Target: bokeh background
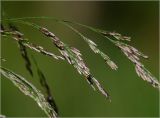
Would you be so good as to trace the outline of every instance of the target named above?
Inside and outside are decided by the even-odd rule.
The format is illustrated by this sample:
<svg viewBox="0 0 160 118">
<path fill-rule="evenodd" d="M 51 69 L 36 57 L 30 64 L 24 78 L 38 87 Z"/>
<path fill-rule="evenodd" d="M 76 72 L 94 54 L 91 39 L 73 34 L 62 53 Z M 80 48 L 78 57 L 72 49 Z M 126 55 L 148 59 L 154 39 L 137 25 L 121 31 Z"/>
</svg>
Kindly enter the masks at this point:
<svg viewBox="0 0 160 118">
<path fill-rule="evenodd" d="M 45 75 L 50 86 L 59 110 L 60 117 L 138 117 L 159 117 L 159 101 L 158 90 L 149 85 L 148 83 L 139 78 L 135 72 L 134 65 L 110 42 L 106 39 L 94 33 L 82 28 L 79 29 L 99 45 L 99 48 L 109 55 L 111 58 L 119 67 L 118 71 L 114 71 L 104 64 L 103 60 L 100 56 L 93 53 L 83 39 L 82 39 L 69 29 L 50 20 L 28 20 L 46 27 L 55 33 L 61 40 L 70 45 L 77 47 L 81 52 L 85 61 L 93 74 L 102 84 L 107 89 L 111 96 L 112 102 L 107 101 L 102 95 L 97 92 L 94 92 L 90 86 L 86 82 L 83 77 L 79 75 L 75 69 L 65 61 L 58 61 L 34 52 L 28 49 L 29 56 L 33 55 L 36 59 L 40 68 Z M 10 18 L 34 16 L 48 16 L 77 22 L 99 28 L 111 31 L 116 31 L 122 34 L 132 37 L 132 41 L 129 43 L 143 52 L 151 58 L 142 61 L 149 70 L 158 78 L 159 74 L 158 66 L 159 54 L 158 50 L 159 44 L 159 12 L 159 5 L 158 1 L 151 2 L 140 1 L 142 2 L 108 2 L 110 1 L 102 2 L 78 2 L 34 1 L 36 2 L 28 1 L 14 2 L 8 1 L 1 1 L 1 5 L 2 9 L 1 13 Z M 9 117 L 41 117 L 45 115 L 33 100 L 20 92 L 8 79 L 1 77 L 1 113 Z M 15 41 L 11 39 L 2 38 L 1 43 L 1 56 L 7 60 L 6 62 L 2 62 L 2 66 L 12 70 L 17 73 L 24 76 L 29 81 L 33 83 L 37 88 L 41 89 L 36 72 L 36 68 L 32 60 L 32 68 L 34 71 L 34 77 L 32 78 L 26 70 L 24 61 L 21 56 L 19 50 Z M 19 28 L 31 42 L 41 45 L 54 53 L 60 54 L 50 41 L 37 31 L 30 27 L 20 24 L 16 24 Z"/>
</svg>

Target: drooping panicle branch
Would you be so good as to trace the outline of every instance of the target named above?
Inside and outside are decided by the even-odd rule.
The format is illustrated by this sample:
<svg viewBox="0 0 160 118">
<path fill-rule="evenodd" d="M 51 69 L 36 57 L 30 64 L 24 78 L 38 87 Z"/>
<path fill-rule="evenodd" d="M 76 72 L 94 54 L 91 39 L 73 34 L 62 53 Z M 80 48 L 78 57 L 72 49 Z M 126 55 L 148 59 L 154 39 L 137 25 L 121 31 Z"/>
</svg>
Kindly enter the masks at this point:
<svg viewBox="0 0 160 118">
<path fill-rule="evenodd" d="M 125 41 L 131 41 L 131 37 L 121 35 L 120 33 L 115 32 L 111 32 L 107 31 L 99 30 L 100 33 L 105 36 L 113 36 L 115 39 Z"/>
<path fill-rule="evenodd" d="M 149 57 L 143 54 L 143 53 L 139 51 L 135 48 L 129 45 L 122 42 L 119 42 L 125 40 L 130 41 L 131 38 L 126 36 L 122 36 L 121 34 L 114 32 L 110 32 L 98 29 L 85 25 L 81 24 L 76 22 L 64 21 L 65 22 L 78 25 L 86 28 L 99 34 L 100 34 L 106 38 L 110 41 L 115 44 L 115 46 L 119 47 L 124 54 L 125 54 L 128 59 L 132 61 L 135 65 L 135 68 L 136 72 L 140 78 L 141 77 L 144 80 L 151 84 L 154 87 L 159 89 L 160 88 L 160 84 L 158 80 L 148 71 L 140 61 L 139 57 L 147 58 Z M 113 39 L 112 39 L 108 36 L 113 36 Z M 118 40 L 113 40 L 116 39 Z"/>
<path fill-rule="evenodd" d="M 94 84 L 95 84 L 100 92 L 104 95 L 103 93 L 107 93 L 105 95 L 108 99 L 109 95 L 108 97 L 109 94 L 104 91 L 105 90 L 101 87 L 103 86 L 98 86 L 98 85 L 94 80 L 93 82 L 93 78 L 94 78 L 95 81 L 95 79 L 93 76 L 92 78 L 92 76 L 89 69 L 84 62 L 81 56 L 81 54 L 79 50 L 73 47 L 70 47 L 62 42 L 62 41 L 51 32 L 47 29 L 42 27 L 41 29 L 40 27 L 40 31 L 46 36 L 50 38 L 51 38 L 52 42 L 54 43 L 61 53 L 65 58 L 68 62 L 68 63 L 73 65 L 77 70 L 79 73 L 80 74 L 81 74 L 86 78 L 87 82 L 91 85 L 93 89 L 95 89 Z"/>
<path fill-rule="evenodd" d="M 78 72 L 84 76 L 89 84 L 90 84 L 93 89 L 95 90 L 94 84 L 99 88 L 98 89 L 101 93 L 104 89 L 102 88 L 100 91 L 99 87 L 103 87 L 102 86 L 100 86 L 98 87 L 96 82 L 95 84 L 94 81 L 91 80 L 93 79 L 88 77 L 92 77 L 92 76 L 89 69 L 85 64 L 82 58 L 81 59 L 81 54 L 79 50 L 73 47 L 71 47 L 65 44 L 61 41 L 60 40 L 59 38 L 55 36 L 52 32 L 48 31 L 48 29 L 44 28 L 33 23 L 28 22 L 20 20 L 13 20 L 13 21 L 27 25 L 31 26 L 36 29 L 40 29 L 38 30 L 43 33 L 46 36 L 52 39 L 52 40 L 54 44 L 59 50 L 60 52 L 66 60 L 76 68 Z M 28 46 L 26 43 L 26 46 L 37 51 L 35 47 L 36 46 L 30 45 Z M 107 92 L 106 95 L 109 95 Z M 107 91 L 103 91 L 104 93 Z M 110 96 L 106 96 L 107 98 Z M 7 33 L 9 32 L 4 32 Z"/>
<path fill-rule="evenodd" d="M 53 58 L 59 60 L 57 59 L 64 60 L 64 58 L 60 56 L 56 55 L 51 52 L 48 51 L 41 46 L 34 44 L 29 42 L 28 39 L 23 38 L 25 39 L 21 40 L 21 43 L 23 43 L 23 45 L 32 50 L 42 54 Z M 3 33 L 2 36 L 8 36 L 9 37 L 10 36 L 16 40 L 17 41 L 18 41 L 17 37 L 21 37 L 22 34 L 23 36 L 23 34 L 17 31 L 12 31 L 2 30 Z"/>
<path fill-rule="evenodd" d="M 9 29 L 14 32 L 15 32 L 16 35 L 13 36 L 15 40 L 16 39 L 18 42 L 18 43 L 21 55 L 23 58 L 25 62 L 26 69 L 27 69 L 31 76 L 33 76 L 33 72 L 32 72 L 30 59 L 29 59 L 26 47 L 23 45 L 22 41 L 24 40 L 23 35 L 23 34 L 19 32 L 18 28 L 14 25 L 10 23 L 9 24 Z"/>
<path fill-rule="evenodd" d="M 33 85 L 24 78 L 21 76 L 5 68 L 1 67 L 0 68 L 0 73 L 5 77 L 9 79 L 21 92 L 30 97 L 34 100 L 36 101 L 39 106 L 46 114 L 49 118 L 56 118 L 57 116 L 56 112 L 54 110 L 46 100 L 42 93 Z"/>
<path fill-rule="evenodd" d="M 111 68 L 112 69 L 116 70 L 118 67 L 109 57 L 108 55 L 107 55 L 99 49 L 98 50 L 97 44 L 88 38 L 86 37 L 80 32 L 76 29 L 74 28 L 70 25 L 66 23 L 62 22 L 62 24 L 63 24 L 70 28 L 71 29 L 80 36 L 81 36 L 82 40 L 83 38 L 84 40 L 89 46 L 93 52 L 99 54 Z"/>
<path fill-rule="evenodd" d="M 21 54 L 24 59 L 26 64 L 25 64 L 27 69 L 31 75 L 32 77 L 33 75 L 33 73 L 31 67 L 31 63 L 28 56 L 26 47 L 25 47 L 21 41 L 18 41 L 19 46 Z"/>
<path fill-rule="evenodd" d="M 58 108 L 52 94 L 51 95 L 51 91 L 46 79 L 45 76 L 38 66 L 37 62 L 36 61 L 32 55 L 32 58 L 36 66 L 37 71 L 39 78 L 40 83 L 44 90 L 46 94 L 46 96 L 45 97 L 48 102 L 55 111 L 58 115 Z"/>
<path fill-rule="evenodd" d="M 117 41 L 115 42 L 114 42 L 116 46 L 118 46 L 128 59 L 132 61 L 135 65 L 135 69 L 138 76 L 142 78 L 143 80 L 148 82 L 149 83 L 154 87 L 159 89 L 160 87 L 160 83 L 156 79 L 144 66 L 140 61 L 140 58 L 139 57 L 147 58 L 149 57 L 145 55 L 133 47 L 124 43 Z"/>
</svg>

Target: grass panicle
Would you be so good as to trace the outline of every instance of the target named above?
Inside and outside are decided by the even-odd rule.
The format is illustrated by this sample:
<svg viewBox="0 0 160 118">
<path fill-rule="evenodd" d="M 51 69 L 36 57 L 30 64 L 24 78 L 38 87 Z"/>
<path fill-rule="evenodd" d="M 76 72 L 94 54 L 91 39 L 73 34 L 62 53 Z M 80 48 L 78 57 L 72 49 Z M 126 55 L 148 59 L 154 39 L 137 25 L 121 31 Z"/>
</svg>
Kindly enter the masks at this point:
<svg viewBox="0 0 160 118">
<path fill-rule="evenodd" d="M 91 74 L 90 70 L 85 63 L 82 57 L 81 53 L 77 48 L 70 46 L 66 44 L 53 33 L 46 28 L 38 25 L 34 23 L 26 21 L 24 20 L 35 19 L 46 19 L 51 20 L 55 22 L 60 23 L 68 27 L 73 31 L 79 35 L 89 46 L 91 50 L 95 53 L 100 55 L 104 60 L 113 70 L 117 70 L 118 66 L 111 60 L 109 56 L 100 50 L 95 42 L 94 42 L 82 33 L 75 28 L 74 27 L 75 25 L 81 27 L 86 28 L 100 35 L 105 38 L 116 46 L 134 65 L 135 66 L 135 70 L 138 76 L 149 83 L 154 87 L 159 89 L 160 88 L 160 84 L 158 80 L 147 70 L 141 62 L 141 58 L 147 59 L 148 57 L 138 50 L 132 46 L 124 42 L 127 41 L 131 41 L 131 37 L 125 36 L 119 33 L 115 32 L 111 32 L 99 29 L 79 23 L 63 20 L 59 20 L 55 18 L 49 17 L 25 17 L 21 18 L 4 19 L 4 21 L 21 23 L 22 24 L 30 26 L 33 28 L 37 29 L 42 34 L 48 38 L 50 38 L 53 44 L 54 44 L 61 54 L 62 55 L 58 56 L 46 50 L 41 46 L 30 43 L 28 39 L 24 38 L 24 34 L 17 30 L 17 29 L 14 25 L 10 25 L 10 29 L 5 29 L 3 25 L 1 23 L 1 29 L 0 31 L 2 36 L 9 37 L 10 37 L 16 40 L 19 44 L 22 56 L 25 59 L 26 65 L 27 70 L 32 74 L 30 61 L 27 55 L 26 47 L 27 48 L 29 48 L 34 51 L 53 58 L 59 60 L 65 60 L 70 64 L 77 70 L 79 74 L 83 75 L 85 79 L 91 86 L 95 91 L 96 89 L 107 98 L 111 99 L 108 93 L 102 86 L 96 78 Z M 41 86 L 42 86 L 46 94 L 45 96 L 32 85 L 32 84 L 27 81 L 22 77 L 14 73 L 13 72 L 1 67 L 0 70 L 1 74 L 12 81 L 23 93 L 29 96 L 34 99 L 45 112 L 49 117 L 57 117 L 58 111 L 57 107 L 54 100 L 50 90 L 49 86 L 45 77 L 41 70 L 39 68 L 34 58 L 33 59 L 34 63 L 35 63 Z"/>
<path fill-rule="evenodd" d="M 100 84 L 96 84 L 98 83 L 92 80 L 93 78 L 92 74 L 91 74 L 89 69 L 84 62 L 81 56 L 81 54 L 79 50 L 64 43 L 57 37 L 51 32 L 47 29 L 36 24 L 25 21 L 19 20 L 13 20 L 13 21 L 27 25 L 31 26 L 36 29 L 40 31 L 43 34 L 51 39 L 54 44 L 58 49 L 67 62 L 75 67 L 79 73 L 83 75 L 94 90 L 96 86 L 100 92 L 104 95 L 105 95 L 106 98 L 109 98 L 109 94 L 104 90 L 105 89 L 100 87 L 103 87 L 98 85 Z M 102 92 L 103 90 L 103 94 Z M 94 79 L 95 81 L 95 78 Z"/>
<path fill-rule="evenodd" d="M 109 97 L 109 94 L 105 91 L 104 90 L 102 87 L 97 84 L 97 82 L 93 81 L 93 77 L 94 79 L 95 81 L 95 79 L 91 74 L 89 69 L 84 62 L 81 56 L 81 54 L 79 50 L 73 47 L 71 47 L 64 43 L 57 37 L 51 32 L 47 29 L 42 27 L 41 29 L 40 27 L 40 31 L 46 36 L 50 38 L 51 38 L 52 41 L 57 48 L 58 48 L 61 53 L 65 58 L 68 62 L 68 63 L 73 65 L 77 70 L 79 73 L 80 74 L 81 74 L 86 78 L 87 82 L 91 85 L 94 90 L 95 90 L 94 84 L 95 84 L 100 92 L 107 98 Z"/>
<path fill-rule="evenodd" d="M 140 57 L 142 57 L 146 59 L 147 58 L 149 57 L 143 54 L 143 53 L 139 51 L 135 48 L 129 45 L 118 41 L 114 41 L 112 40 L 113 43 L 118 47 L 119 47 L 126 57 L 135 65 L 135 69 L 138 76 L 149 83 L 154 87 L 160 89 L 160 84 L 156 78 L 148 71 L 140 61 Z"/>
<path fill-rule="evenodd" d="M 34 86 L 24 78 L 21 76 L 5 68 L 1 67 L 0 68 L 0 72 L 3 76 L 7 78 L 17 87 L 18 87 L 21 92 L 30 97 L 37 102 L 37 103 L 41 109 L 45 112 L 48 117 L 52 118 L 56 118 L 57 116 L 56 112 L 54 110 L 47 101 L 42 93 Z"/>
<path fill-rule="evenodd" d="M 139 51 L 135 48 L 134 47 L 122 42 L 120 42 L 125 40 L 126 38 L 129 42 L 131 38 L 126 36 L 122 36 L 120 33 L 119 35 L 121 38 L 116 39 L 118 38 L 114 36 L 112 37 L 114 38 L 110 38 L 110 37 L 106 35 L 108 31 L 106 31 L 94 28 L 89 26 L 74 22 L 67 21 L 63 21 L 65 22 L 78 25 L 86 28 L 99 34 L 100 34 L 106 38 L 110 41 L 116 46 L 121 49 L 121 51 L 125 54 L 128 59 L 132 61 L 135 65 L 135 69 L 138 76 L 141 77 L 141 78 L 149 83 L 154 87 L 159 89 L 160 91 L 160 84 L 158 80 L 148 71 L 140 61 L 140 58 L 138 57 L 142 57 L 146 59 L 149 57 L 143 54 L 143 53 Z M 112 36 L 111 34 L 110 36 Z M 122 38 L 123 38 L 123 40 L 122 40 Z M 114 40 L 115 38 L 116 40 Z M 119 39 L 120 39 L 121 39 L 120 41 Z"/>
</svg>

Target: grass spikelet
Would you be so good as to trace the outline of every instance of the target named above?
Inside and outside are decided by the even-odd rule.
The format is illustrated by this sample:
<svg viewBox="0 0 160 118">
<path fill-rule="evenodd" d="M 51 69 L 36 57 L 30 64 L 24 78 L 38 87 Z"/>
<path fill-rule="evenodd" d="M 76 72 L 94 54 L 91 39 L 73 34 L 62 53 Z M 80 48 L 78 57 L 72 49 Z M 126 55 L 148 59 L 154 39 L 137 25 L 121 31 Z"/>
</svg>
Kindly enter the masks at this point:
<svg viewBox="0 0 160 118">
<path fill-rule="evenodd" d="M 139 60 L 139 57 L 147 58 L 149 57 L 143 54 L 143 53 L 139 51 L 135 48 L 134 47 L 127 44 L 123 43 L 119 41 L 114 41 L 114 44 L 119 47 L 122 51 L 128 53 L 127 57 L 128 56 L 131 55 L 138 60 Z"/>
<path fill-rule="evenodd" d="M 110 95 L 108 93 L 102 86 L 99 82 L 98 80 L 93 77 L 92 79 L 95 84 L 100 92 L 108 99 L 109 99 L 110 103 L 111 102 Z"/>
<path fill-rule="evenodd" d="M 154 87 L 160 89 L 160 84 L 156 79 L 144 66 L 145 65 L 140 64 L 142 65 L 136 64 L 135 67 L 136 72 L 140 78 L 141 77 L 144 81 L 147 81 L 149 83 Z"/>
<path fill-rule="evenodd" d="M 43 94 L 29 82 L 26 79 L 19 75 L 5 68 L 1 67 L 0 68 L 0 73 L 11 81 L 12 81 L 12 82 L 21 92 L 30 97 L 37 102 L 37 103 L 41 109 L 45 112 L 48 117 L 52 118 L 56 118 L 57 116 L 56 112 L 54 110 L 46 100 Z"/>
<path fill-rule="evenodd" d="M 115 32 L 112 32 L 99 30 L 99 32 L 105 36 L 113 36 L 115 39 L 125 41 L 131 41 L 131 37 L 124 36 L 119 33 Z"/>
</svg>

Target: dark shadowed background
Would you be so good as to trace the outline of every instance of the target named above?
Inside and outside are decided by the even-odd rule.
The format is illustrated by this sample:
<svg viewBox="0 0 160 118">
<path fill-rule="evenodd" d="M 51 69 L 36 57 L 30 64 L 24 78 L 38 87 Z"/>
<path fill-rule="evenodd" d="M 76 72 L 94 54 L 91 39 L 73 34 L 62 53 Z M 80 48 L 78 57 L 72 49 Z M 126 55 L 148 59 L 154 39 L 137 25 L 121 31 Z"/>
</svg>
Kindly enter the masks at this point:
<svg viewBox="0 0 160 118">
<path fill-rule="evenodd" d="M 111 96 L 112 102 L 107 101 L 102 95 L 97 92 L 94 92 L 90 86 L 86 82 L 83 77 L 79 75 L 75 69 L 65 61 L 58 61 L 34 52 L 28 49 L 29 56 L 35 56 L 39 66 L 45 75 L 52 91 L 59 109 L 60 117 L 90 117 L 94 116 L 109 117 L 159 117 L 159 103 L 158 90 L 149 85 L 148 83 L 139 78 L 135 72 L 134 65 L 110 42 L 106 39 L 94 33 L 84 29 L 80 30 L 98 44 L 99 48 L 109 55 L 111 58 L 120 68 L 116 71 L 112 70 L 106 65 L 105 65 L 103 60 L 100 56 L 93 53 L 83 39 L 82 39 L 69 29 L 50 20 L 46 20 L 29 20 L 47 28 L 54 32 L 61 40 L 70 45 L 77 47 L 81 52 L 85 61 L 93 74 L 102 84 Z M 122 34 L 132 37 L 132 41 L 128 44 L 131 44 L 150 57 L 148 60 L 143 60 L 143 62 L 148 69 L 158 78 L 159 74 L 158 66 L 159 54 L 158 50 L 159 44 L 158 40 L 159 38 L 159 15 L 158 2 L 115 2 L 56 2 L 52 1 L 36 2 L 11 2 L 1 2 L 2 10 L 2 14 L 4 14 L 10 18 L 34 16 L 47 16 L 78 22 L 98 28 L 112 31 L 116 31 Z M 31 98 L 27 97 L 23 94 L 6 78 L 2 77 L 1 88 L 1 110 L 3 114 L 9 117 L 35 117 L 46 116 Z M 8 61 L 2 62 L 2 66 L 12 70 L 17 73 L 24 76 L 29 81 L 33 83 L 37 88 L 41 89 L 36 72 L 36 69 L 32 60 L 32 67 L 34 71 L 34 77 L 32 78 L 26 70 L 24 65 L 24 61 L 21 56 L 19 50 L 15 41 L 11 39 L 2 38 L 1 45 L 1 56 Z M 50 41 L 37 31 L 30 27 L 21 24 L 17 24 L 19 28 L 31 42 L 41 45 L 54 53 L 60 54 Z"/>
</svg>

